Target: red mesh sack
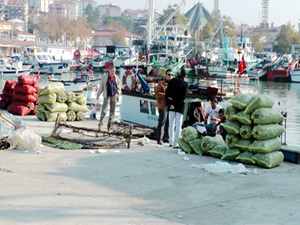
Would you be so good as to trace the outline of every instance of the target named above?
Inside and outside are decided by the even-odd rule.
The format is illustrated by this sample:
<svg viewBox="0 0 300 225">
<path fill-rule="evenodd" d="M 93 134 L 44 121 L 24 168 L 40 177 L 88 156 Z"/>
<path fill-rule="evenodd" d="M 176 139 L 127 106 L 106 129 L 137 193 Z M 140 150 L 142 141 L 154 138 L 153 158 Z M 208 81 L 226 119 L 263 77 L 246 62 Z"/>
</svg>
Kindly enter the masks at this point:
<svg viewBox="0 0 300 225">
<path fill-rule="evenodd" d="M 18 81 L 14 80 L 7 80 L 3 89 L 6 90 L 13 90 Z"/>
<path fill-rule="evenodd" d="M 36 83 L 32 86 L 38 91 L 40 89 L 40 85 L 37 83 Z"/>
<path fill-rule="evenodd" d="M 10 104 L 12 105 L 8 106 L 7 111 L 12 114 L 17 115 L 25 116 L 29 114 L 31 111 L 32 110 L 28 107 L 21 105 Z"/>
<path fill-rule="evenodd" d="M 27 102 L 23 101 L 13 101 L 12 104 L 17 105 L 22 105 L 30 108 L 33 109 L 35 104 L 33 103 L 35 102 L 29 102 L 25 101 Z"/>
<path fill-rule="evenodd" d="M 24 85 L 22 84 L 33 85 L 36 83 L 37 83 L 37 78 L 35 76 L 31 75 L 22 75 L 18 77 L 18 80 L 19 84 Z"/>
<path fill-rule="evenodd" d="M 37 102 L 38 98 L 36 96 L 35 98 L 34 94 L 37 96 L 37 95 L 35 92 L 33 95 L 27 95 L 22 94 L 18 93 L 14 93 L 13 97 L 14 101 L 18 101 L 33 102 Z"/>
<path fill-rule="evenodd" d="M 21 93 L 27 95 L 29 94 L 30 95 L 34 94 L 32 93 L 37 93 L 37 91 L 33 86 L 29 85 L 22 85 L 18 83 L 15 87 L 14 89 L 15 93 Z"/>
</svg>

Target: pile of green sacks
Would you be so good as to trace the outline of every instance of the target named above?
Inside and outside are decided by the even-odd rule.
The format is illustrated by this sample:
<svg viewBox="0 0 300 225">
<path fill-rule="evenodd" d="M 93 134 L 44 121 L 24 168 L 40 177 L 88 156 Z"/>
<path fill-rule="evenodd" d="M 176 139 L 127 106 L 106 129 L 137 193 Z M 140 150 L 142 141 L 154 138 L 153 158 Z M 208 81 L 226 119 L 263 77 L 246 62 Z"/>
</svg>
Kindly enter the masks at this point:
<svg viewBox="0 0 300 225">
<path fill-rule="evenodd" d="M 209 154 L 213 156 L 224 160 L 237 161 L 247 164 L 256 165 L 266 168 L 272 168 L 278 166 L 282 163 L 284 158 L 283 153 L 279 150 L 281 146 L 281 141 L 280 136 L 285 130 L 282 125 L 280 125 L 284 118 L 277 110 L 273 108 L 274 102 L 268 95 L 240 94 L 229 99 L 230 105 L 224 109 L 227 122 L 220 125 L 228 132 L 225 142 L 220 135 L 199 137 L 197 130 L 193 127 L 187 127 L 182 130 L 182 138 L 178 139 L 179 147 L 187 153 L 205 154 Z"/>
<path fill-rule="evenodd" d="M 39 106 L 38 106 L 36 111 L 36 115 L 39 120 L 45 121 L 52 122 L 56 121 L 57 115 L 60 114 L 59 121 L 81 121 L 85 120 L 84 112 L 88 112 L 88 108 L 86 106 L 86 97 L 82 94 L 77 95 L 73 92 L 65 92 L 64 88 L 64 84 L 60 82 L 52 82 L 38 91 L 38 102 Z"/>
</svg>

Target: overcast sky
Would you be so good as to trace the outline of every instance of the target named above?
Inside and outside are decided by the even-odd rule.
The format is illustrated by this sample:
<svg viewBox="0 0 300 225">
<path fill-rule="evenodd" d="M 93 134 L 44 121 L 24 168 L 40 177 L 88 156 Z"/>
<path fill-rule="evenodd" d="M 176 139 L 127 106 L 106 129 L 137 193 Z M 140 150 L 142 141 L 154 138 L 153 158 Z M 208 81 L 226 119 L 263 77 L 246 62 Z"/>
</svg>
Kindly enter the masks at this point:
<svg viewBox="0 0 300 225">
<path fill-rule="evenodd" d="M 230 16 L 236 24 L 245 23 L 251 25 L 258 25 L 261 19 L 262 5 L 262 0 L 220 0 L 220 9 L 222 15 Z M 270 25 L 273 21 L 275 26 L 279 26 L 283 24 L 286 24 L 290 21 L 293 25 L 297 25 L 299 21 L 300 17 L 300 0 L 269 0 L 269 21 Z M 98 4 L 110 4 L 116 5 L 120 7 L 123 12 L 126 9 L 147 9 L 147 4 L 148 0 L 96 0 Z M 210 12 L 213 10 L 214 0 L 185 0 L 186 4 L 182 8 L 181 13 L 184 13 L 194 6 L 193 5 L 199 2 L 203 4 L 206 9 Z M 180 4 L 183 0 L 155 0 L 155 7 L 161 14 L 165 8 L 166 9 L 169 4 Z"/>
</svg>

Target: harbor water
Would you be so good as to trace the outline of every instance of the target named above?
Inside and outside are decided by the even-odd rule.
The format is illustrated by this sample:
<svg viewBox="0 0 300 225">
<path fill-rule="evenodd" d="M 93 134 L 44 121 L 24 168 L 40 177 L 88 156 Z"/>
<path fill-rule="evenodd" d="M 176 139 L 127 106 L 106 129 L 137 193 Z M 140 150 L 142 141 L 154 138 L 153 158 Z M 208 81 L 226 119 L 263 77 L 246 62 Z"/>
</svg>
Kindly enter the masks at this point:
<svg viewBox="0 0 300 225">
<path fill-rule="evenodd" d="M 300 83 L 287 83 L 279 82 L 263 81 L 259 81 L 259 88 L 258 92 L 262 94 L 266 94 L 270 96 L 274 99 L 276 103 L 275 102 L 274 108 L 278 109 L 279 112 L 283 111 L 287 113 L 286 122 L 286 134 L 287 144 L 293 146 L 300 146 L 300 115 L 299 111 L 300 99 Z"/>
<path fill-rule="evenodd" d="M 274 99 L 275 103 L 274 108 L 281 112 L 287 112 L 286 125 L 286 144 L 293 146 L 300 146 L 300 107 L 299 109 L 300 103 L 300 83 L 287 83 L 281 82 L 263 81 L 259 81 L 258 89 L 258 93 L 262 94 L 266 94 L 270 96 Z M 42 83 L 44 84 L 46 78 L 42 79 Z M 0 82 L 4 85 L 5 79 Z M 97 74 L 96 77 L 101 75 Z"/>
</svg>

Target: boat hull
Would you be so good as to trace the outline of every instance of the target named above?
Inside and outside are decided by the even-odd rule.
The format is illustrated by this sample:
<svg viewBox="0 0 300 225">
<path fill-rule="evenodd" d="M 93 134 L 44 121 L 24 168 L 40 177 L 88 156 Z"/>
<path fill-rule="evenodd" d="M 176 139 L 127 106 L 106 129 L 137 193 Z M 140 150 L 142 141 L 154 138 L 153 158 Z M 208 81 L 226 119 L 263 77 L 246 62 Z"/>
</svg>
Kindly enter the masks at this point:
<svg viewBox="0 0 300 225">
<path fill-rule="evenodd" d="M 297 70 L 290 71 L 291 82 L 300 82 L 300 70 L 297 69 Z"/>
</svg>

